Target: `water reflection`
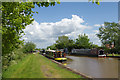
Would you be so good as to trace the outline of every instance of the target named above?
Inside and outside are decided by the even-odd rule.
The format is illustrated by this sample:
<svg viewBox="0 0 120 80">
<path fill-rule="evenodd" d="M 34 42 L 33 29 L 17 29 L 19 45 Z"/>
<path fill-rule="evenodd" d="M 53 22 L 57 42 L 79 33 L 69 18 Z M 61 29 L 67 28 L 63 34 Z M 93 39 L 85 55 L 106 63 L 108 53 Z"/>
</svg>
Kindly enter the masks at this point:
<svg viewBox="0 0 120 80">
<path fill-rule="evenodd" d="M 89 57 L 85 57 L 71 56 L 66 56 L 71 59 L 72 59 L 71 62 L 68 58 L 67 65 L 68 66 L 73 69 L 75 69 L 80 72 L 89 76 L 96 78 L 118 78 L 118 59 L 114 58 L 103 58 Z"/>
</svg>

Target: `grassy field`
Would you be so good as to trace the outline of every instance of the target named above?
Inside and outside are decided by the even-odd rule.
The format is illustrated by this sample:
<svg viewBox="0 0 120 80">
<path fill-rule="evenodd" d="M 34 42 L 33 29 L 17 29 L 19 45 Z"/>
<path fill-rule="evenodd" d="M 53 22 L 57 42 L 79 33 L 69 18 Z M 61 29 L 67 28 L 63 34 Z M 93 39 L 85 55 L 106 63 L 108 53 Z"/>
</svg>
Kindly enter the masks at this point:
<svg viewBox="0 0 120 80">
<path fill-rule="evenodd" d="M 8 71 L 3 72 L 3 78 L 81 78 L 81 76 L 73 73 L 72 72 L 67 70 L 68 69 L 64 69 L 60 67 L 59 66 L 59 65 L 54 63 L 48 59 L 43 56 L 39 54 L 31 54 L 27 56 L 21 61 L 17 64 L 12 65 L 6 70 Z"/>
</svg>

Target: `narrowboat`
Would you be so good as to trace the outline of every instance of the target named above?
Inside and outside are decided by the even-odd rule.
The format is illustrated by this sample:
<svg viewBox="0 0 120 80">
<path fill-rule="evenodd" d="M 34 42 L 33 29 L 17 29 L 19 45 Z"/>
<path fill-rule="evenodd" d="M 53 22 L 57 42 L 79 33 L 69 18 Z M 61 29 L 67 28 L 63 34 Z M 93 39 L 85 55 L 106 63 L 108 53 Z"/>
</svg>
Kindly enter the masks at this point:
<svg viewBox="0 0 120 80">
<path fill-rule="evenodd" d="M 49 50 L 51 49 L 47 50 L 45 56 L 55 60 L 58 61 L 66 61 L 67 60 L 66 56 L 66 53 L 65 53 L 61 51 L 60 51 L 56 50 L 58 51 L 54 50 Z"/>
<path fill-rule="evenodd" d="M 66 55 L 67 54 L 61 51 L 56 51 L 56 53 L 54 55 L 54 60 L 59 61 L 66 61 L 67 60 Z"/>
<path fill-rule="evenodd" d="M 98 50 L 96 49 L 72 49 L 71 53 L 69 54 L 71 55 L 75 55 L 86 56 L 97 57 L 98 55 Z"/>
</svg>

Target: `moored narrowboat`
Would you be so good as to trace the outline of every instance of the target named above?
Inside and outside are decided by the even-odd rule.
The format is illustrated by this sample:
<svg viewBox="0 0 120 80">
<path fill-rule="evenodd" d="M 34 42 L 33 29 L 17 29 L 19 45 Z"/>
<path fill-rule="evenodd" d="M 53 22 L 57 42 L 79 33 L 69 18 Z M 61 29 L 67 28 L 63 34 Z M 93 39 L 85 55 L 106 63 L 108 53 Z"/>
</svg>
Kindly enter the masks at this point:
<svg viewBox="0 0 120 80">
<path fill-rule="evenodd" d="M 56 53 L 54 55 L 54 60 L 59 61 L 66 61 L 67 60 L 66 55 L 67 54 L 61 51 L 56 51 Z"/>
<path fill-rule="evenodd" d="M 56 50 L 58 51 L 54 50 L 49 50 L 51 49 L 47 50 L 45 56 L 55 60 L 58 61 L 66 61 L 67 60 L 66 55 L 67 54 L 62 51 Z"/>
</svg>

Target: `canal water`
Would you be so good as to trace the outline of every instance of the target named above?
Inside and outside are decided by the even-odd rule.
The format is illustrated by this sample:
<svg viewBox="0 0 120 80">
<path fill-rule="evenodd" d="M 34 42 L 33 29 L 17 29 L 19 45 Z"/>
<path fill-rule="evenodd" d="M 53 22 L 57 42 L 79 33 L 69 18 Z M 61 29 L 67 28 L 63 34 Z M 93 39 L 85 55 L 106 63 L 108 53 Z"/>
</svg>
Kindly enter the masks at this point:
<svg viewBox="0 0 120 80">
<path fill-rule="evenodd" d="M 87 57 L 73 56 L 67 56 L 67 58 L 69 58 L 67 62 L 67 65 L 65 65 L 75 70 L 88 76 L 90 76 L 94 78 L 118 78 L 118 72 L 119 74 L 118 69 L 118 58 L 103 58 L 91 57 Z"/>
</svg>

